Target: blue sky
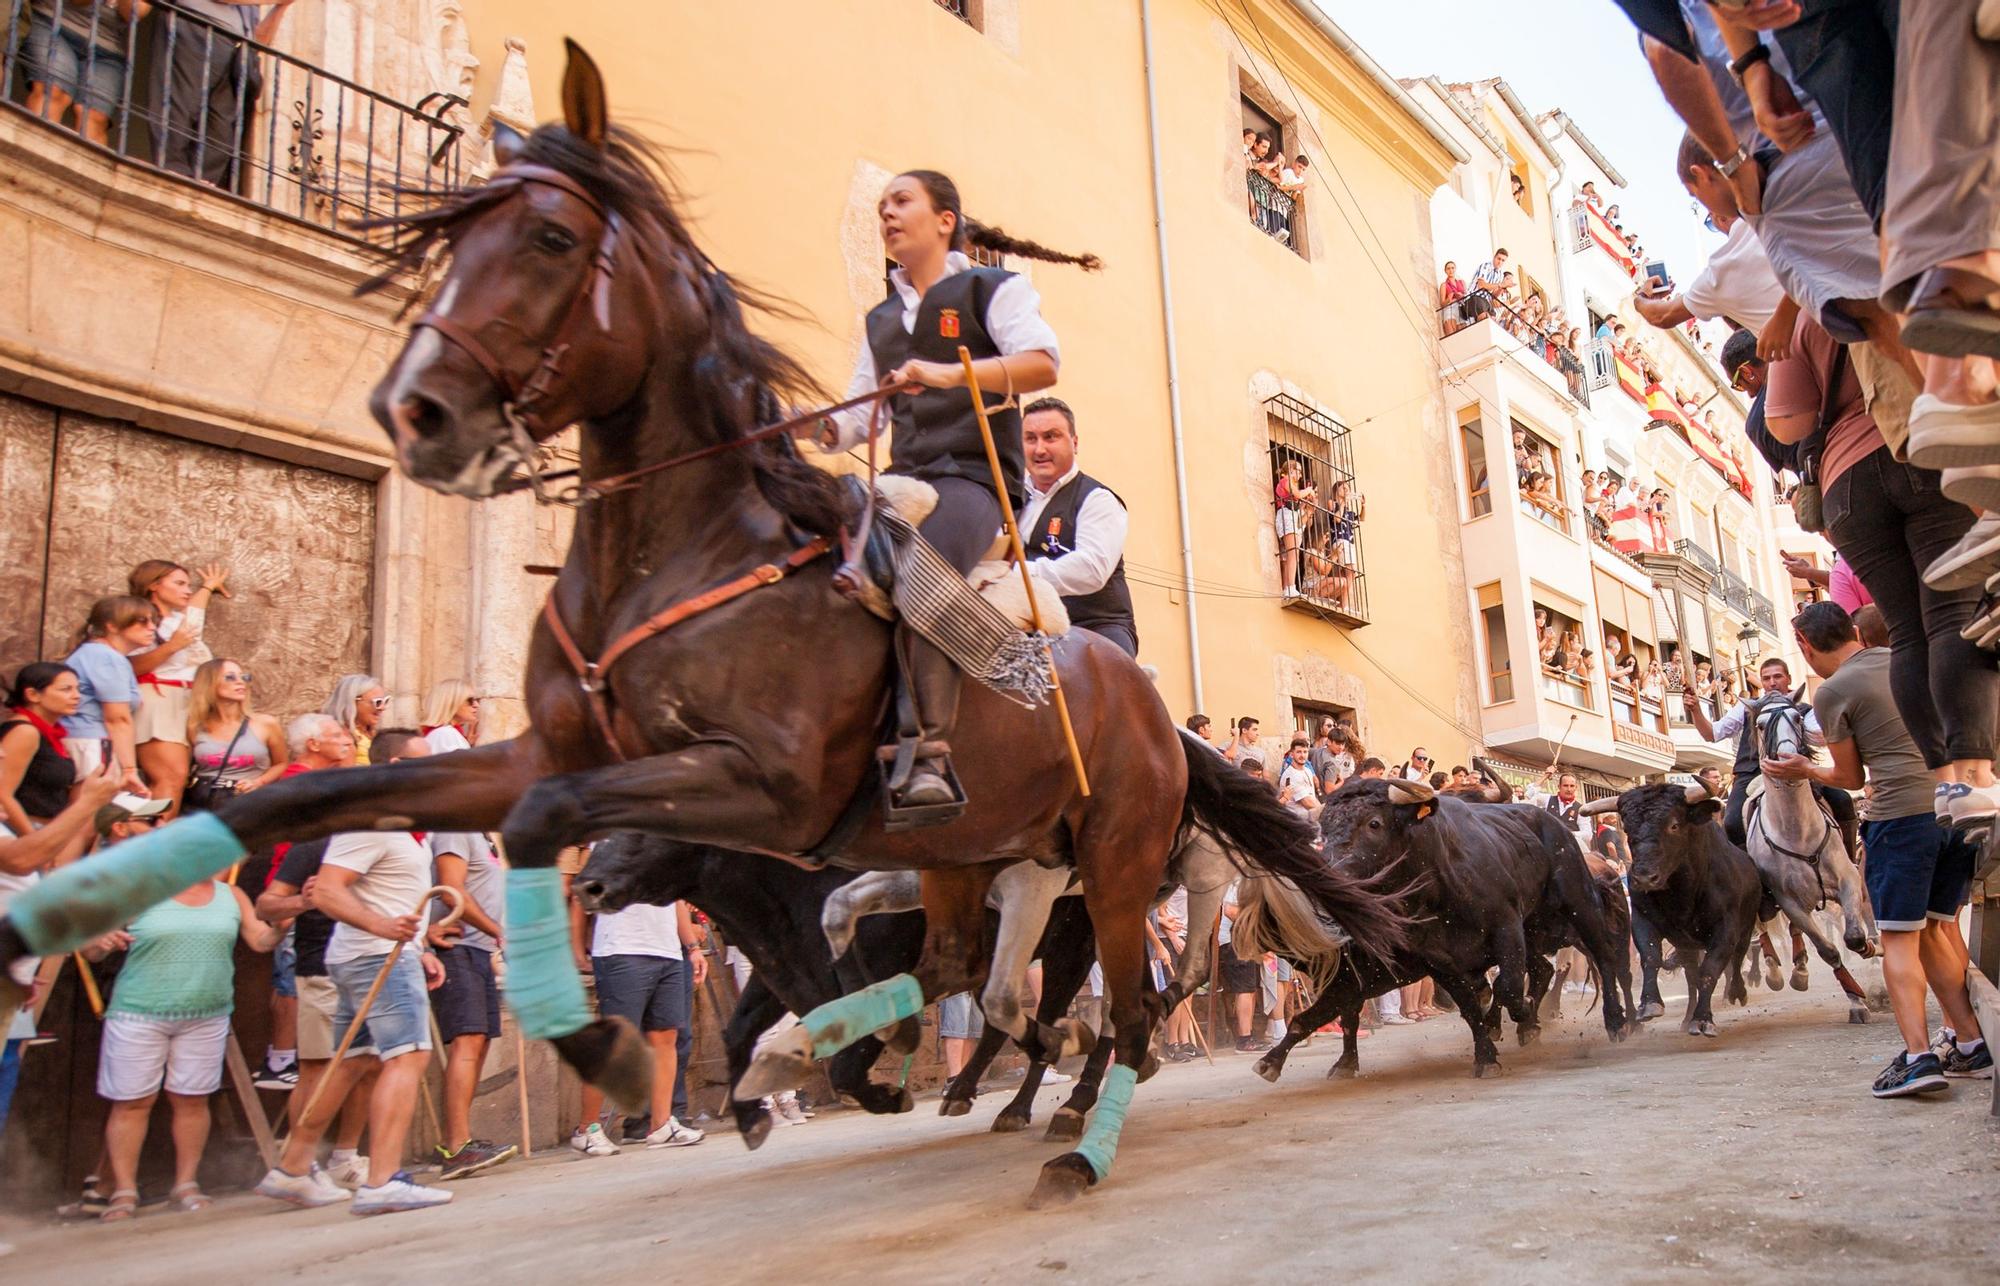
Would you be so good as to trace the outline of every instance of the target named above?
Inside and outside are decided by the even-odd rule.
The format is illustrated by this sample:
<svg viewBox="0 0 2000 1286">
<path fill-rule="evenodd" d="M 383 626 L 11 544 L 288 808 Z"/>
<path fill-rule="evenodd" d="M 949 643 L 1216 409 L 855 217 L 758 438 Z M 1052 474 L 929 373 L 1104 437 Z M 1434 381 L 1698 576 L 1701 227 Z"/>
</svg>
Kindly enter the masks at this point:
<svg viewBox="0 0 2000 1286">
<path fill-rule="evenodd" d="M 1660 95 L 1638 49 L 1635 29 L 1611 0 L 1418 0 L 1395 3 L 1318 0 L 1319 6 L 1388 71 L 1399 78 L 1435 74 L 1447 82 L 1505 77 L 1534 114 L 1562 107 L 1625 177 L 1629 187 L 1607 197 L 1620 205 L 1624 227 L 1637 231 L 1651 258 L 1664 258 L 1677 283 L 1690 281 L 1720 239 L 1700 225 L 1698 213 L 1673 176 L 1673 158 L 1683 127 Z"/>
</svg>

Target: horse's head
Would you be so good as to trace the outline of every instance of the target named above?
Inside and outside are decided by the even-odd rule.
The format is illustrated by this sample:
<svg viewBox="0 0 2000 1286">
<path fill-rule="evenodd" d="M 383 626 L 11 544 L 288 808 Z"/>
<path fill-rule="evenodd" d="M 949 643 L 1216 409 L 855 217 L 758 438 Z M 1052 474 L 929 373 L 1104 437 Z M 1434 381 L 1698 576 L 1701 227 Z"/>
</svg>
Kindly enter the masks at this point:
<svg viewBox="0 0 2000 1286">
<path fill-rule="evenodd" d="M 1806 718 L 1809 707 L 1804 703 L 1804 684 L 1797 691 L 1789 694 L 1780 689 L 1766 693 L 1756 704 L 1755 717 L 1761 741 L 1761 752 L 1766 759 L 1785 754 L 1796 754 L 1811 758 L 1814 752 L 1806 734 Z"/>
<path fill-rule="evenodd" d="M 372 412 L 393 439 L 400 465 L 412 479 L 437 490 L 476 498 L 492 495 L 537 443 L 572 423 L 606 418 L 636 399 L 659 328 L 672 325 L 640 263 L 638 240 L 655 229 L 635 226 L 647 213 L 632 206 L 641 168 L 631 143 L 608 125 L 603 81 L 588 55 L 571 41 L 563 89 L 564 123 L 544 126 L 526 138 L 499 125 L 494 145 L 500 165 L 484 184 L 443 195 L 443 201 L 420 213 L 389 221 L 399 232 L 390 272 L 416 267 L 439 242 L 448 248 L 449 266 L 432 302 L 370 400 Z"/>
</svg>

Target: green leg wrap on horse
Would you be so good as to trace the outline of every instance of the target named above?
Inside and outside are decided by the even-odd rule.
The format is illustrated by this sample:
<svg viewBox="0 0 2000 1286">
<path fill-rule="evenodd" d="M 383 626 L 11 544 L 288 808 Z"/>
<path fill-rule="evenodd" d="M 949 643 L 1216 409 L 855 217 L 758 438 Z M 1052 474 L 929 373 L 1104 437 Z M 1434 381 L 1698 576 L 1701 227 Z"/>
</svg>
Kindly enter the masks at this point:
<svg viewBox="0 0 2000 1286">
<path fill-rule="evenodd" d="M 584 990 L 573 960 L 569 920 L 562 887 L 561 871 L 552 868 L 507 870 L 505 883 L 506 997 L 525 1036 L 536 1039 L 550 1039 L 574 1033 L 592 1021 Z"/>
<path fill-rule="evenodd" d="M 41 956 L 73 951 L 93 938 L 127 924 L 144 910 L 219 872 L 245 854 L 234 832 L 211 814 L 199 814 L 122 842 L 102 854 L 69 864 L 12 901 L 9 914 L 26 944 Z"/>
<path fill-rule="evenodd" d="M 818 1007 L 803 1017 L 802 1024 L 812 1038 L 814 1058 L 830 1057 L 871 1033 L 920 1013 L 925 1005 L 921 986 L 911 974 L 903 973 Z"/>
<path fill-rule="evenodd" d="M 1075 1150 L 1090 1164 L 1100 1182 L 1110 1172 L 1127 1111 L 1137 1082 L 1137 1069 L 1118 1064 L 1109 1069 L 1089 1127 Z"/>
</svg>

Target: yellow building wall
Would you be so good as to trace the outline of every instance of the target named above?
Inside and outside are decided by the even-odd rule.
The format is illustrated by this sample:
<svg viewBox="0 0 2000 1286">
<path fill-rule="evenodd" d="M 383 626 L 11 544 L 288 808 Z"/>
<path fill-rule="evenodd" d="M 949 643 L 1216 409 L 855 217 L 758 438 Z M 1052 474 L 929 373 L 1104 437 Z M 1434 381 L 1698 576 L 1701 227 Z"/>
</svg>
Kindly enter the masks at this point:
<svg viewBox="0 0 2000 1286">
<path fill-rule="evenodd" d="M 1358 707 L 1369 742 L 1393 763 L 1419 741 L 1450 763 L 1477 733 L 1471 652 L 1429 306 L 1429 196 L 1451 158 L 1280 2 L 1254 5 L 1257 28 L 1231 29 L 1199 0 L 1163 0 L 1153 6 L 1168 226 L 1172 251 L 1206 711 L 1217 723 L 1248 713 L 1280 733 L 1297 695 Z M 665 6 L 607 0 L 583 7 L 486 0 L 468 9 L 487 96 L 506 36 L 525 37 L 539 114 L 557 115 L 564 35 L 586 46 L 605 71 L 613 118 L 676 150 L 692 223 L 719 265 L 792 301 L 811 321 L 768 325 L 838 392 L 859 349 L 862 312 L 881 297 L 881 257 L 871 211 L 884 178 L 904 168 L 935 167 L 954 176 L 972 216 L 1051 246 L 1103 255 L 1101 275 L 1040 263 L 1028 268 L 1062 344 L 1061 395 L 1078 413 L 1084 467 L 1120 492 L 1133 515 L 1127 555 L 1143 650 L 1177 719 L 1194 700 L 1180 573 L 1180 554 L 1138 3 L 987 0 L 984 33 L 925 0 Z M 1369 503 L 1364 535 L 1373 624 L 1353 633 L 1280 607 L 1261 399 L 1283 388 L 1310 398 L 1352 427 L 1356 470 Z M 1310 261 L 1265 236 L 1247 220 L 1239 146 L 1239 78 L 1247 72 L 1313 124 L 1296 133 L 1326 177 L 1307 194 Z"/>
</svg>

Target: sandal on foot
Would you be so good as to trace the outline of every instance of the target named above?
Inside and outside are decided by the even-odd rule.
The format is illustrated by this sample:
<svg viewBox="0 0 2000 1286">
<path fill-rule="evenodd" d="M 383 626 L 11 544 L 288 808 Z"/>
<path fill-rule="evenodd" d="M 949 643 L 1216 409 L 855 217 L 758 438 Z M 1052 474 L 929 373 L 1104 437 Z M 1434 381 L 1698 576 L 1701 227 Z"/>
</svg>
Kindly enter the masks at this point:
<svg viewBox="0 0 2000 1286">
<path fill-rule="evenodd" d="M 133 1189 L 121 1189 L 114 1192 L 103 1210 L 98 1217 L 102 1222 L 117 1222 L 131 1219 L 137 1214 L 139 1192 Z"/>
<path fill-rule="evenodd" d="M 196 1181 L 175 1185 L 169 1192 L 169 1203 L 174 1210 L 181 1212 L 199 1212 L 209 1209 L 213 1204 L 212 1199 L 202 1191 Z"/>
</svg>

